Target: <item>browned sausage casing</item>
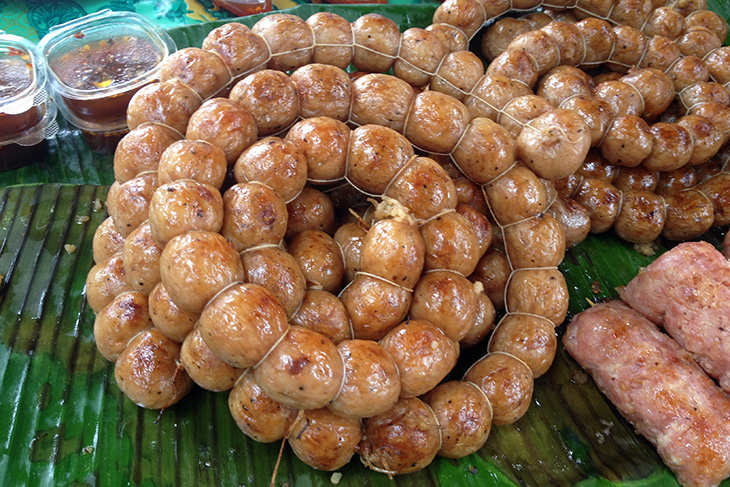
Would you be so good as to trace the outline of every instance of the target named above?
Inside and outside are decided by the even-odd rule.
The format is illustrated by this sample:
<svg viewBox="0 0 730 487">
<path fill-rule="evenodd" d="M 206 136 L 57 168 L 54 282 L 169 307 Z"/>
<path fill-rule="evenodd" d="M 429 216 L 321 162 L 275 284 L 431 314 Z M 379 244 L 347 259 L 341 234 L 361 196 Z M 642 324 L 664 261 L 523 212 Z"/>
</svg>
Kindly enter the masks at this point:
<svg viewBox="0 0 730 487">
<path fill-rule="evenodd" d="M 270 398 L 261 388 L 256 381 L 252 370 L 248 369 L 240 377 L 231 391 L 228 398 L 229 409 L 234 420 L 238 426 L 246 435 L 259 442 L 268 443 L 282 439 L 288 434 L 291 426 L 296 419 L 299 410 L 282 405 Z"/>
<path fill-rule="evenodd" d="M 359 420 L 342 416 L 333 412 L 326 408 L 305 411 L 292 426 L 288 441 L 292 449 L 299 459 L 315 469 L 329 471 L 336 470 L 347 464 L 355 452 L 363 436 L 361 424 Z"/>
<path fill-rule="evenodd" d="M 364 436 L 360 446 L 360 455 L 365 459 L 367 466 L 381 472 L 395 474 L 409 473 L 424 468 L 434 459 L 441 445 L 441 436 L 437 420 L 431 408 L 418 398 L 405 398 L 400 400 L 389 410 L 364 421 Z"/>
<path fill-rule="evenodd" d="M 182 345 L 180 360 L 187 373 L 195 383 L 206 390 L 215 391 L 223 391 L 231 389 L 243 371 L 224 362 L 210 349 L 202 338 L 199 328 L 196 328 L 188 334 Z"/>
<path fill-rule="evenodd" d="M 115 377 L 118 387 L 136 404 L 142 407 L 153 409 L 160 409 L 168 407 L 176 403 L 188 393 L 192 387 L 193 383 L 179 362 L 181 344 L 168 339 L 155 328 L 142 331 L 133 338 L 119 356 L 115 365 Z"/>
<path fill-rule="evenodd" d="M 370 417 L 384 412 L 391 408 L 398 400 L 401 390 L 401 383 L 397 365 L 393 358 L 379 343 L 369 340 L 345 340 L 337 346 L 344 362 L 345 378 L 338 395 L 328 407 L 334 411 L 345 416 L 356 418 Z"/>
<path fill-rule="evenodd" d="M 284 337 L 255 368 L 254 375 L 261 388 L 273 399 L 285 405 L 301 409 L 316 409 L 325 406 L 335 398 L 342 384 L 344 373 L 344 364 L 337 348 L 329 339 L 319 333 L 293 325 Z"/>
<path fill-rule="evenodd" d="M 450 381 L 438 386 L 424 396 L 424 400 L 433 409 L 442 430 L 442 444 L 438 454 L 442 456 L 453 458 L 461 458 L 475 452 L 485 444 L 491 430 L 492 418 L 492 408 L 485 394 L 474 383 L 462 381 Z"/>
<path fill-rule="evenodd" d="M 109 361 L 115 362 L 130 340 L 139 332 L 153 327 L 148 310 L 148 300 L 146 295 L 136 291 L 129 291 L 116 296 L 110 303 L 97 313 L 93 326 L 94 340 L 100 353 Z"/>
</svg>

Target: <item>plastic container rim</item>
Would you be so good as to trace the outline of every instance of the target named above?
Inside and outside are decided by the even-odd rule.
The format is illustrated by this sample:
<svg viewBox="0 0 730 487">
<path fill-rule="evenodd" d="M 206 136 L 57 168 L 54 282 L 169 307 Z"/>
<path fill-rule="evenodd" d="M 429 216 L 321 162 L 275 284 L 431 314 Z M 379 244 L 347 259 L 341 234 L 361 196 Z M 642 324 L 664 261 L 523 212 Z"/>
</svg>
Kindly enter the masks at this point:
<svg viewBox="0 0 730 487">
<path fill-rule="evenodd" d="M 54 92 L 68 98 L 83 100 L 105 98 L 138 88 L 155 80 L 158 76 L 162 61 L 169 55 L 177 50 L 175 43 L 166 31 L 157 27 L 144 17 L 132 12 L 113 12 L 107 8 L 98 12 L 52 27 L 39 43 L 38 48 L 45 58 L 49 80 Z M 161 55 L 160 62 L 153 68 L 137 78 L 107 87 L 90 90 L 82 90 L 70 87 L 61 81 L 50 67 L 50 60 L 52 51 L 60 46 L 71 36 L 80 31 L 93 29 L 94 31 L 109 27 L 111 24 L 117 31 L 127 26 L 135 29 L 135 33 L 143 33 L 139 37 L 150 41 Z"/>
<path fill-rule="evenodd" d="M 31 127 L 5 140 L 0 139 L 0 146 L 12 144 L 17 144 L 23 146 L 30 146 L 35 145 L 41 142 L 45 139 L 49 139 L 55 136 L 58 131 L 58 124 L 56 120 L 57 114 L 57 107 L 52 97 L 50 97 L 38 106 L 44 110 L 43 115 L 38 123 Z"/>
<path fill-rule="evenodd" d="M 30 61 L 33 71 L 33 79 L 30 85 L 18 93 L 4 100 L 0 101 L 0 113 L 13 114 L 19 114 L 35 106 L 40 105 L 46 101 L 46 97 L 37 95 L 44 89 L 46 82 L 46 70 L 44 59 L 40 54 L 37 46 L 29 40 L 19 36 L 11 34 L 7 34 L 4 30 L 0 30 L 0 48 L 4 47 L 17 49 L 20 48 L 30 56 Z M 13 109 L 7 110 L 14 105 L 21 105 L 17 110 Z M 26 98 L 31 98 L 30 102 L 25 101 Z"/>
</svg>

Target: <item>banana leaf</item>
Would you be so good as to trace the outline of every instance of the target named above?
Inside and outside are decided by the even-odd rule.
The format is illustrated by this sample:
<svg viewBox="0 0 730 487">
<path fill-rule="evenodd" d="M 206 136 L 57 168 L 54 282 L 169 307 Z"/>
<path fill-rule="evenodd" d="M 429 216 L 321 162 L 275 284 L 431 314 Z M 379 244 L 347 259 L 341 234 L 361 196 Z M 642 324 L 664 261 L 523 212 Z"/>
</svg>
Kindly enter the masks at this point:
<svg viewBox="0 0 730 487">
<path fill-rule="evenodd" d="M 281 444 L 259 444 L 247 438 L 234 423 L 227 408 L 227 394 L 195 390 L 179 403 L 161 412 L 138 408 L 122 395 L 114 382 L 113 366 L 98 353 L 93 339 L 93 313 L 84 298 L 85 277 L 92 265 L 92 239 L 95 229 L 107 216 L 103 204 L 112 177 L 112 157 L 91 153 L 79 134 L 62 121 L 62 131 L 50 144 L 48 157 L 25 168 L 0 174 L 0 422 L 0 484 L 4 486 L 267 486 L 276 467 Z M 479 452 L 459 460 L 437 458 L 426 470 L 392 478 L 368 470 L 355 458 L 344 468 L 338 485 L 355 487 L 466 486 L 678 487 L 677 481 L 648 442 L 637 435 L 561 347 L 548 374 L 537 380 L 533 402 L 527 414 L 514 425 L 494 427 L 487 443 Z M 609 233 L 592 236 L 569 252 L 561 266 L 570 290 L 570 315 L 585 309 L 591 301 L 617 297 L 616 287 L 626 283 L 655 257 L 639 254 L 631 245 Z M 332 473 L 314 470 L 300 462 L 286 446 L 274 481 L 277 486 L 332 486 Z M 429 25 L 434 7 L 389 5 L 376 7 L 404 28 Z M 200 45 L 207 32 L 219 24 L 213 23 L 170 30 L 178 46 Z M 376 6 L 344 7 L 303 5 L 292 11 L 303 18 L 325 8 L 353 20 Z M 485 352 L 483 347 L 462 354 L 460 370 Z M 702 238 L 719 247 L 725 229 L 714 229 Z M 660 240 L 657 255 L 672 245 Z M 245 19 L 250 26 L 256 18 Z"/>
</svg>

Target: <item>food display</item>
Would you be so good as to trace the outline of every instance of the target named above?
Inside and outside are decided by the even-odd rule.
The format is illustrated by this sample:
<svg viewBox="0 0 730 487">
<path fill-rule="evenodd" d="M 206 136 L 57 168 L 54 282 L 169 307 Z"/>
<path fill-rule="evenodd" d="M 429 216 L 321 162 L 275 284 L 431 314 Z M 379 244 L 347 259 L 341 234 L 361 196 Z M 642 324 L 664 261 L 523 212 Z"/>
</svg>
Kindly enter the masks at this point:
<svg viewBox="0 0 730 487">
<path fill-rule="evenodd" d="M 529 415 L 537 381 L 548 374 L 559 349 L 560 326 L 568 315 L 570 288 L 560 268 L 568 250 L 590 235 L 611 231 L 643 252 L 657 239 L 688 240 L 730 222 L 727 136 L 730 101 L 718 36 L 727 32 L 721 17 L 697 16 L 668 6 L 656 14 L 651 2 L 617 3 L 605 12 L 590 12 L 595 5 L 485 4 L 472 0 L 447 0 L 435 12 L 433 26 L 403 30 L 385 16 L 371 13 L 349 22 L 339 15 L 320 13 L 305 20 L 282 12 L 264 17 L 251 28 L 234 22 L 215 28 L 200 45 L 157 58 L 144 42 L 124 50 L 144 54 L 159 75 L 130 89 L 124 123 L 130 129 L 113 156 L 115 181 L 106 200 L 109 218 L 93 238 L 94 265 L 86 280 L 88 304 L 96 314 L 94 332 L 101 355 L 115 363 L 117 385 L 136 405 L 165 411 L 196 385 L 227 394 L 230 414 L 243 433 L 262 443 L 286 439 L 297 458 L 319 470 L 339 470 L 356 454 L 366 467 L 389 476 L 417 472 L 441 456 L 460 459 L 482 449 L 494 432 Z M 467 44 L 487 24 L 484 56 L 493 60 L 486 69 Z M 78 66 L 122 41 L 90 40 Z M 676 469 L 680 483 L 706 482 L 691 466 Z M 514 8 L 542 10 L 508 21 L 493 21 Z M 118 78 L 97 72 L 83 82 L 114 85 Z M 669 449 L 665 461 L 673 468 L 676 451 Z M 635 420 L 651 429 L 652 417 Z M 57 63 L 75 72 L 73 62 Z"/>
</svg>

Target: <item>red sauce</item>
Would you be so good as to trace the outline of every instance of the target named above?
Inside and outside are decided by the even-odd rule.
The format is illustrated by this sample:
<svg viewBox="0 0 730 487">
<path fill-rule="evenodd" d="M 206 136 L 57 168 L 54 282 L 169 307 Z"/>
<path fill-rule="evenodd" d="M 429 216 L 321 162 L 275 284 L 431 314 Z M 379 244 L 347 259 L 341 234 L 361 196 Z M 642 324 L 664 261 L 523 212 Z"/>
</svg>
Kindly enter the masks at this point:
<svg viewBox="0 0 730 487">
<path fill-rule="evenodd" d="M 106 90 L 111 90 L 124 83 L 138 79 L 153 70 L 161 61 L 161 55 L 154 45 L 147 40 L 131 36 L 121 36 L 92 42 L 84 43 L 73 49 L 53 58 L 49 63 L 51 69 L 62 83 L 69 88 L 89 93 L 88 99 L 62 95 L 67 106 L 74 114 L 84 121 L 97 124 L 108 124 L 112 122 L 120 122 L 126 120 L 126 109 L 130 99 L 141 86 L 105 97 L 93 96 Z"/>
<path fill-rule="evenodd" d="M 33 81 L 33 67 L 27 54 L 22 51 L 10 48 L 0 60 L 0 106 L 30 87 Z M 27 111 L 17 114 L 0 113 L 0 137 L 6 140 L 36 125 L 40 120 L 42 115 L 38 107 L 33 107 Z"/>
<path fill-rule="evenodd" d="M 324 3 L 335 4 L 386 4 L 388 0 L 313 0 L 313 3 L 318 4 Z"/>
<path fill-rule="evenodd" d="M 42 117 L 42 111 L 39 107 L 35 106 L 30 109 L 20 114 L 6 114 L 0 113 L 0 135 L 5 141 L 20 133 L 33 127 L 39 123 Z"/>
<path fill-rule="evenodd" d="M 272 9 L 272 5 L 271 0 L 213 0 L 213 3 L 217 6 L 225 9 L 239 16 L 244 16 L 271 11 Z"/>
<path fill-rule="evenodd" d="M 72 112 L 79 118 L 85 121 L 97 124 L 117 124 L 126 121 L 126 110 L 132 97 L 139 88 L 123 92 L 108 97 L 82 100 L 70 98 L 62 96 L 65 103 Z"/>
<path fill-rule="evenodd" d="M 9 49 L 0 62 L 0 103 L 20 93 L 31 85 L 33 78 L 32 64 L 28 55 L 17 49 Z"/>
<path fill-rule="evenodd" d="M 86 43 L 55 58 L 50 62 L 50 66 L 61 82 L 70 88 L 87 91 L 92 91 L 117 85 L 138 78 L 153 69 L 161 60 L 160 54 L 157 50 L 149 41 L 131 36 L 121 36 L 116 38 L 112 38 Z"/>
<path fill-rule="evenodd" d="M 82 130 L 84 138 L 91 149 L 95 152 L 101 154 L 114 154 L 116 148 L 119 142 L 128 132 L 127 130 L 99 133 L 93 133 Z"/>
</svg>

